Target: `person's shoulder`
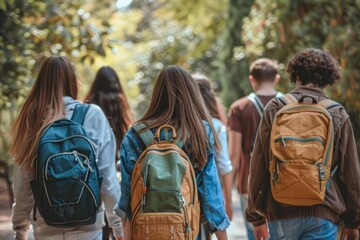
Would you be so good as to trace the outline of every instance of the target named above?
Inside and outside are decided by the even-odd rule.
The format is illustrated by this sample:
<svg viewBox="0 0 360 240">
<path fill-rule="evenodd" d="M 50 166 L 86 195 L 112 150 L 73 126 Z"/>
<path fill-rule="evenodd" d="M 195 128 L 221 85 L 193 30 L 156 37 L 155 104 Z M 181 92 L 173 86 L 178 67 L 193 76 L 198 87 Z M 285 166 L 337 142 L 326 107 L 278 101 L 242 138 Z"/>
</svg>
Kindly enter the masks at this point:
<svg viewBox="0 0 360 240">
<path fill-rule="evenodd" d="M 85 121 L 89 127 L 100 128 L 106 127 L 107 128 L 111 128 L 105 115 L 101 108 L 98 105 L 94 104 L 93 104 L 85 103 L 89 105 L 89 107 L 85 117 L 86 121 Z"/>
<path fill-rule="evenodd" d="M 244 96 L 246 97 L 243 97 L 234 101 L 230 106 L 230 110 L 233 109 L 241 109 L 243 108 L 250 103 L 251 103 L 251 102 L 248 97 L 249 96 Z"/>
</svg>

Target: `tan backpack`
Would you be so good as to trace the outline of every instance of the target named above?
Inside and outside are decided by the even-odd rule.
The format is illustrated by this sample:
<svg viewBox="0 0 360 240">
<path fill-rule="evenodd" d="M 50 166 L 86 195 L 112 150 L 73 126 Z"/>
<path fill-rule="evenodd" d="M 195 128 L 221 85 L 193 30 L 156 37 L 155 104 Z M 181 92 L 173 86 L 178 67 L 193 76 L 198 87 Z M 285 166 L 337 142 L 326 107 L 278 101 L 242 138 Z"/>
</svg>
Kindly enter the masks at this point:
<svg viewBox="0 0 360 240">
<path fill-rule="evenodd" d="M 142 131 L 146 126 L 141 123 L 133 126 L 133 129 L 137 132 L 144 143 L 147 147 L 140 156 L 136 162 L 132 175 L 131 186 L 131 202 L 130 202 L 132 214 L 132 239 L 142 240 L 147 239 L 151 240 L 172 239 L 196 239 L 199 232 L 200 224 L 200 206 L 197 189 L 195 173 L 192 164 L 187 156 L 181 148 L 182 142 L 176 142 L 176 131 L 171 125 L 164 125 L 158 128 L 154 136 L 150 130 Z M 166 140 L 161 140 L 160 135 L 162 130 Z M 169 129 L 173 132 L 171 139 L 167 139 L 170 134 Z"/>
<path fill-rule="evenodd" d="M 287 94 L 283 97 L 277 99 L 285 105 L 278 111 L 273 120 L 270 138 L 270 162 L 269 166 L 271 187 L 272 194 L 274 199 L 281 203 L 298 206 L 308 206 L 320 204 L 324 201 L 326 187 L 329 180 L 332 161 L 334 141 L 334 132 L 332 118 L 327 109 L 340 105 L 329 99 L 318 102 L 313 96 L 302 96 L 298 101 L 292 94 Z M 304 98 L 309 98 L 313 101 L 310 103 L 304 102 Z"/>
</svg>

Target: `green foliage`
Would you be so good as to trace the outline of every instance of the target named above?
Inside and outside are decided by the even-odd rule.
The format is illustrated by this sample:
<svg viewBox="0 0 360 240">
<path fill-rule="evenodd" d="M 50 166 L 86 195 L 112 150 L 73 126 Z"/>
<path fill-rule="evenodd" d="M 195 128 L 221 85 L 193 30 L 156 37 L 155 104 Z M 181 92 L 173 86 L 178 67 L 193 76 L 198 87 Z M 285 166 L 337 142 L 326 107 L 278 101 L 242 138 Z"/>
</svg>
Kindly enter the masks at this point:
<svg viewBox="0 0 360 240">
<path fill-rule="evenodd" d="M 106 19 L 94 20 L 89 12 L 84 10 L 85 3 L 90 4 L 99 4 L 95 2 L 77 0 L 76 1 L 30 0 L 32 1 L 20 0 L 0 2 L 0 61 L 1 65 L 0 78 L 1 93 L 0 96 L 0 109 L 11 107 L 15 100 L 23 98 L 27 93 L 29 87 L 33 81 L 32 76 L 33 67 L 37 60 L 41 61 L 43 57 L 51 55 L 66 55 L 75 60 L 88 61 L 91 65 L 95 60 L 95 56 L 99 55 L 104 56 L 105 52 L 104 45 L 108 43 L 106 37 L 109 31 Z"/>
<path fill-rule="evenodd" d="M 350 115 L 353 122 L 354 129 L 357 139 L 360 139 L 360 97 L 358 93 L 360 89 L 360 13 L 360 6 L 359 1 L 345 0 L 326 1 L 328 0 L 298 1 L 279 0 L 275 1 L 269 0 L 257 0 L 251 11 L 250 15 L 246 18 L 243 32 L 247 51 L 250 59 L 255 59 L 262 56 L 266 56 L 278 60 L 283 71 L 289 60 L 296 52 L 305 48 L 314 47 L 328 50 L 339 62 L 342 70 L 342 78 L 340 82 L 328 90 L 329 95 L 342 103 Z M 285 91 L 291 88 L 286 74 L 282 71 L 282 75 L 281 89 Z"/>
<path fill-rule="evenodd" d="M 110 30 L 106 20 L 113 12 L 105 8 L 111 1 L 103 1 L 99 3 L 95 1 L 76 0 L 72 1 L 52 0 L 12 0 L 0 1 L 0 120 L 1 125 L 0 132 L 0 141 L 1 153 L 7 151 L 9 143 L 7 133 L 9 126 L 14 120 L 15 116 L 15 112 L 27 94 L 34 80 L 33 73 L 39 69 L 35 68 L 37 62 L 41 62 L 44 57 L 51 55 L 65 55 L 76 61 L 93 64 L 96 56 L 105 56 L 105 46 L 110 46 L 111 39 L 106 39 Z M 107 13 L 102 16 L 95 19 L 91 16 L 91 11 L 95 11 L 96 7 L 100 7 Z"/>
</svg>

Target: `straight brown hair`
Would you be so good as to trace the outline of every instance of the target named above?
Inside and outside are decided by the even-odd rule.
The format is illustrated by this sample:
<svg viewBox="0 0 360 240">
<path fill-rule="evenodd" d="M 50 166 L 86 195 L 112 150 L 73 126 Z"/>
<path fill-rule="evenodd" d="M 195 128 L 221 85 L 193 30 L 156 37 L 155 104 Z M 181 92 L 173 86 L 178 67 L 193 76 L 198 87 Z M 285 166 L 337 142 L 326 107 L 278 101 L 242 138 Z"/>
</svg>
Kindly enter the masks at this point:
<svg viewBox="0 0 360 240">
<path fill-rule="evenodd" d="M 105 66 L 99 69 L 97 73 L 94 81 L 92 85 L 88 94 L 85 99 L 86 102 L 93 103 L 99 106 L 104 112 L 113 130 L 116 139 L 117 145 L 117 152 L 116 156 L 118 156 L 118 152 L 122 140 L 129 127 L 134 121 L 134 117 L 129 105 L 118 76 L 114 70 L 111 67 Z"/>
<path fill-rule="evenodd" d="M 198 168 L 201 169 L 207 162 L 207 156 L 209 145 L 209 140 L 204 126 L 202 120 L 207 121 L 214 136 L 215 144 L 216 149 L 220 144 L 217 135 L 212 125 L 211 118 L 202 98 L 197 85 L 190 74 L 184 69 L 178 66 L 171 65 L 165 68 L 159 73 L 155 83 L 149 107 L 144 115 L 138 122 L 143 122 L 150 128 L 156 128 L 164 124 L 170 124 L 178 131 L 178 138 L 184 142 L 189 142 L 191 145 L 191 156 Z"/>
<path fill-rule="evenodd" d="M 69 96 L 76 99 L 78 94 L 78 83 L 73 64 L 68 58 L 59 56 L 51 56 L 45 60 L 40 70 L 36 80 L 31 90 L 29 95 L 24 102 L 19 114 L 15 122 L 10 131 L 11 136 L 13 141 L 9 152 L 15 159 L 15 163 L 23 166 L 28 169 L 32 168 L 33 161 L 37 153 L 37 145 L 43 129 L 52 122 L 65 116 L 63 100 L 63 96 Z"/>
</svg>

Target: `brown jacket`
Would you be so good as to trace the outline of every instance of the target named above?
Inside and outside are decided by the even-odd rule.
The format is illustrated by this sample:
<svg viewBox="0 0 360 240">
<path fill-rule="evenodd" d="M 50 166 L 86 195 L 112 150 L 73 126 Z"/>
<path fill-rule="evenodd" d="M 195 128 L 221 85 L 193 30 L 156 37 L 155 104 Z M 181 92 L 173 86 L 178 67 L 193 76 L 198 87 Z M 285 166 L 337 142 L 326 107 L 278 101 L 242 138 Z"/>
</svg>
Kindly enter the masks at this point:
<svg viewBox="0 0 360 240">
<path fill-rule="evenodd" d="M 276 99 L 272 99 L 266 107 L 264 114 L 259 126 L 256 141 L 254 147 L 254 152 L 250 162 L 249 191 L 249 207 L 247 208 L 246 215 L 247 220 L 255 226 L 261 225 L 267 221 L 282 219 L 308 217 L 316 217 L 328 219 L 335 223 L 343 221 L 347 227 L 360 227 L 360 165 L 355 141 L 350 119 L 344 108 L 339 106 L 329 109 L 333 119 L 335 135 L 335 142 L 333 156 L 332 169 L 338 164 L 338 169 L 334 176 L 330 180 L 324 203 L 318 205 L 307 207 L 300 207 L 283 204 L 277 202 L 273 199 L 270 188 L 269 159 L 269 142 L 272 120 L 277 112 L 283 105 Z M 316 98 L 320 101 L 327 98 L 322 90 L 318 88 L 312 88 L 301 86 L 290 92 L 298 99 L 303 95 L 310 95 Z"/>
</svg>

